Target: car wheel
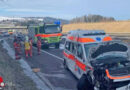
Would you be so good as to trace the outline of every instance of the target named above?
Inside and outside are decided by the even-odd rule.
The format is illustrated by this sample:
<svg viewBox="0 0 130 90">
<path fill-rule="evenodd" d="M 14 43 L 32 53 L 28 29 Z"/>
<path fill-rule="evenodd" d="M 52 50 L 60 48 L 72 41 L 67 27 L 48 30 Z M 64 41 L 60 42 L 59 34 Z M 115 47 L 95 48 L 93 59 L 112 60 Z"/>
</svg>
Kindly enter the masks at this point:
<svg viewBox="0 0 130 90">
<path fill-rule="evenodd" d="M 92 84 L 90 82 L 87 77 L 87 75 L 83 74 L 79 81 L 78 80 L 77 89 L 80 90 L 94 90 L 94 88 Z"/>
</svg>

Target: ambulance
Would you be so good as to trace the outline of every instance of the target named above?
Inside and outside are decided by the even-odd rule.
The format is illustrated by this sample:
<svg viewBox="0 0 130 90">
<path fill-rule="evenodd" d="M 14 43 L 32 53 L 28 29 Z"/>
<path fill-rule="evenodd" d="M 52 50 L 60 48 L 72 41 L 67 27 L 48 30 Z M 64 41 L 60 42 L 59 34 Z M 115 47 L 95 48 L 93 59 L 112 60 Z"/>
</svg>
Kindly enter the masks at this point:
<svg viewBox="0 0 130 90">
<path fill-rule="evenodd" d="M 88 89 L 83 89 L 86 88 L 90 88 L 90 85 L 93 89 L 91 90 L 121 90 L 121 88 L 126 88 L 122 90 L 130 90 L 130 68 L 129 51 L 126 43 L 119 41 L 111 40 L 113 39 L 102 30 L 75 30 L 69 32 L 66 39 L 65 46 L 63 53 L 64 57 L 64 66 L 65 68 L 70 70 L 79 80 L 78 85 L 79 90 L 90 90 Z"/>
</svg>

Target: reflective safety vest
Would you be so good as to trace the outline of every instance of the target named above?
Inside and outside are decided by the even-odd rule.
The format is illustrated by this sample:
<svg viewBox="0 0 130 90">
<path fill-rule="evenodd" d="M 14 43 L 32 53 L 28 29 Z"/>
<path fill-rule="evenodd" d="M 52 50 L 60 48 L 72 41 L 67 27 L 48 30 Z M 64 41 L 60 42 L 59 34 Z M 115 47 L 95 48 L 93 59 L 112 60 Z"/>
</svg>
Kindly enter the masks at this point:
<svg viewBox="0 0 130 90">
<path fill-rule="evenodd" d="M 30 43 L 29 42 L 25 42 L 25 50 L 30 50 Z"/>
</svg>

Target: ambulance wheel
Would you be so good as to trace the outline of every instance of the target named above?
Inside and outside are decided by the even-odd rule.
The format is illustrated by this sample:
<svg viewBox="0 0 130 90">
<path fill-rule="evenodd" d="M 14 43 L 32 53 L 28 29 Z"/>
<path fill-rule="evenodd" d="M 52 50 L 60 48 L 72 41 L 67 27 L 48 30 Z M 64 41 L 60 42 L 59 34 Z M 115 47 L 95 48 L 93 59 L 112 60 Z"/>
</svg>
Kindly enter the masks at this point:
<svg viewBox="0 0 130 90">
<path fill-rule="evenodd" d="M 94 90 L 93 84 L 92 86 L 90 82 L 88 79 L 87 75 L 83 74 L 79 81 L 78 80 L 77 89 L 80 90 Z"/>
<path fill-rule="evenodd" d="M 64 68 L 68 70 L 68 68 L 66 60 L 64 58 L 64 62 L 63 65 L 64 63 Z"/>
<path fill-rule="evenodd" d="M 55 48 L 59 49 L 57 48 L 59 48 L 59 43 L 57 43 L 56 45 L 55 43 Z"/>
</svg>

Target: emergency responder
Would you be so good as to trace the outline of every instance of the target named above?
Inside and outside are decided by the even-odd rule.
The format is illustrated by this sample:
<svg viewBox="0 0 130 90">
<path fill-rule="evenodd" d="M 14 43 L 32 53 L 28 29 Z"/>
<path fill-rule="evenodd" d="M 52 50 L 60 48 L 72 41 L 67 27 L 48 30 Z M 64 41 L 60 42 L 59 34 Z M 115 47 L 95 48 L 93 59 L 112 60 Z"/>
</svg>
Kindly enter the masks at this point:
<svg viewBox="0 0 130 90">
<path fill-rule="evenodd" d="M 22 49 L 21 51 L 22 44 L 21 46 L 21 41 L 18 37 L 17 42 L 18 40 L 18 51 L 21 56 L 22 53 Z"/>
<path fill-rule="evenodd" d="M 20 47 L 20 45 L 16 36 L 14 38 L 13 46 L 14 44 L 15 54 L 15 59 L 17 60 L 21 58 L 20 55 L 20 51 L 19 53 Z"/>
<path fill-rule="evenodd" d="M 32 58 L 32 38 L 29 38 L 30 46 L 30 55 Z"/>
<path fill-rule="evenodd" d="M 25 55 L 27 59 L 30 53 L 30 45 L 28 36 L 25 37 L 25 43 L 24 41 L 25 47 Z M 30 54 L 30 56 L 31 56 L 31 55 Z"/>
<path fill-rule="evenodd" d="M 41 47 L 41 41 L 40 37 L 38 37 L 37 44 L 38 55 L 40 55 Z"/>
</svg>

